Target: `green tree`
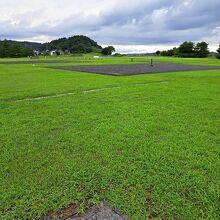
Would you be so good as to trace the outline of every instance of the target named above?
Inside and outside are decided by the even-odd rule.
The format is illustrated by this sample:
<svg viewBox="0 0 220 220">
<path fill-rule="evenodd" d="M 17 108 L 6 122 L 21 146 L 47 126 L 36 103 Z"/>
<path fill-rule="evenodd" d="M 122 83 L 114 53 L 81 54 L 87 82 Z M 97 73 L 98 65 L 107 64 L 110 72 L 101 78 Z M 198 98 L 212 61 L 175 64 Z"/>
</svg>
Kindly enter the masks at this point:
<svg viewBox="0 0 220 220">
<path fill-rule="evenodd" d="M 217 48 L 217 53 L 219 53 L 220 55 L 220 44 L 218 50 Z"/>
<path fill-rule="evenodd" d="M 102 54 L 105 55 L 111 55 L 114 51 L 115 53 L 115 48 L 113 46 L 109 46 L 102 49 Z"/>
<path fill-rule="evenodd" d="M 174 56 L 176 52 L 176 48 L 173 48 L 173 49 L 162 51 L 160 53 L 161 56 Z"/>
<path fill-rule="evenodd" d="M 220 59 L 220 44 L 219 47 L 217 50 L 217 56 L 216 54 L 217 59 Z"/>
<path fill-rule="evenodd" d="M 11 44 L 10 45 L 10 53 L 9 57 L 17 58 L 22 57 L 23 53 L 22 55 L 22 50 L 23 48 L 17 43 L 13 43 Z"/>
<path fill-rule="evenodd" d="M 197 43 L 194 49 L 194 53 L 196 57 L 200 57 L 202 58 L 207 57 L 209 53 L 208 44 L 209 43 L 207 43 L 203 41 L 204 42 Z"/>
<path fill-rule="evenodd" d="M 73 45 L 70 50 L 71 53 L 86 53 L 87 52 L 86 47 L 84 44 L 80 43 L 80 44 Z"/>
<path fill-rule="evenodd" d="M 5 41 L 1 41 L 0 44 L 1 45 L 0 50 L 0 57 L 3 58 L 10 57 L 10 46 L 7 40 L 3 40 Z"/>
<path fill-rule="evenodd" d="M 161 52 L 162 51 L 157 50 L 159 51 L 156 51 L 156 55 L 159 56 Z"/>
<path fill-rule="evenodd" d="M 179 47 L 177 51 L 176 55 L 182 57 L 193 57 L 195 56 L 194 51 L 194 44 L 193 42 L 189 42 L 185 41 L 187 42 L 183 42 Z"/>
<path fill-rule="evenodd" d="M 34 54 L 33 50 L 29 48 L 25 47 L 23 48 L 22 49 L 22 57 L 24 57 L 33 56 Z"/>
</svg>

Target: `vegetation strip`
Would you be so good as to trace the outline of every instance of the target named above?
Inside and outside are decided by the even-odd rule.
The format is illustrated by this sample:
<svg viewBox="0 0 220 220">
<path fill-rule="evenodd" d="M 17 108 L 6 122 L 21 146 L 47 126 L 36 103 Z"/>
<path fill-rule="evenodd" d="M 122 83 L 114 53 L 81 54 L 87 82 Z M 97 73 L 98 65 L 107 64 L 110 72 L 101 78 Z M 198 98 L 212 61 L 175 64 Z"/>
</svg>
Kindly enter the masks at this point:
<svg viewBox="0 0 220 220">
<path fill-rule="evenodd" d="M 47 96 L 42 96 L 30 98 L 21 99 L 13 101 L 14 102 L 31 101 L 46 99 L 56 98 L 61 97 L 68 96 L 76 94 L 76 93 L 71 92 L 69 93 L 65 93 L 53 95 Z M 122 86 L 118 86 L 116 87 L 109 87 L 97 89 L 94 89 L 82 91 L 84 93 L 90 93 L 102 91 L 107 90 L 113 89 L 126 88 Z M 156 82 L 142 83 L 131 85 L 132 86 L 141 86 L 149 84 L 167 83 L 170 81 L 160 81 Z M 126 87 L 128 87 L 127 85 Z"/>
</svg>

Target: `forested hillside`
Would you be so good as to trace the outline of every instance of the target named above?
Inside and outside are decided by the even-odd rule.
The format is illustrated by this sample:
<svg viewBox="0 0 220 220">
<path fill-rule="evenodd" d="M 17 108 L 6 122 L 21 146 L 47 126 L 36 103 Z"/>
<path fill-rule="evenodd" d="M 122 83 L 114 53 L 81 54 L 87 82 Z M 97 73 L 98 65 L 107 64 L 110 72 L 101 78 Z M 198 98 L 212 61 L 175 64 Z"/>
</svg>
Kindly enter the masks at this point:
<svg viewBox="0 0 220 220">
<path fill-rule="evenodd" d="M 55 40 L 52 41 L 43 45 L 43 49 L 48 50 L 60 50 L 64 51 L 68 50 L 71 53 L 84 53 L 97 52 L 101 52 L 102 48 L 101 46 L 97 44 L 98 43 L 88 37 L 81 35 L 77 35 L 72 37 L 66 38 L 62 38 Z"/>
</svg>

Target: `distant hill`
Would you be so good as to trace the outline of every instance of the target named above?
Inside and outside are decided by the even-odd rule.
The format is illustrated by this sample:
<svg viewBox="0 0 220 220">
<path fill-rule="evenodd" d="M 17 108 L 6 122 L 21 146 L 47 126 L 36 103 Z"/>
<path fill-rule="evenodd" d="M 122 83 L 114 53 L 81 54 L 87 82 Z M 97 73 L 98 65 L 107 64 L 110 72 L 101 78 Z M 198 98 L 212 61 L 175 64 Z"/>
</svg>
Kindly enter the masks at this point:
<svg viewBox="0 0 220 220">
<path fill-rule="evenodd" d="M 43 45 L 43 49 L 46 50 L 57 50 L 68 51 L 71 53 L 84 53 L 97 52 L 101 52 L 102 48 L 101 46 L 97 44 L 98 43 L 88 37 L 81 35 L 77 35 L 72 37 L 66 38 L 62 38 L 55 40 L 52 41 Z"/>
<path fill-rule="evenodd" d="M 209 56 L 216 56 L 217 52 L 209 52 Z"/>
<path fill-rule="evenodd" d="M 20 41 L 6 40 L 10 43 L 18 43 L 22 46 L 33 50 L 41 51 L 43 47 L 43 44 L 34 42 L 22 41 Z"/>
<path fill-rule="evenodd" d="M 24 47 L 41 52 L 48 50 L 57 50 L 68 51 L 71 53 L 83 53 L 98 52 L 98 53 L 102 51 L 102 47 L 96 42 L 88 37 L 81 35 L 78 35 L 67 38 L 62 38 L 46 43 L 40 43 L 24 41 L 23 42 L 19 41 L 6 40 L 10 43 L 17 43 Z"/>
</svg>

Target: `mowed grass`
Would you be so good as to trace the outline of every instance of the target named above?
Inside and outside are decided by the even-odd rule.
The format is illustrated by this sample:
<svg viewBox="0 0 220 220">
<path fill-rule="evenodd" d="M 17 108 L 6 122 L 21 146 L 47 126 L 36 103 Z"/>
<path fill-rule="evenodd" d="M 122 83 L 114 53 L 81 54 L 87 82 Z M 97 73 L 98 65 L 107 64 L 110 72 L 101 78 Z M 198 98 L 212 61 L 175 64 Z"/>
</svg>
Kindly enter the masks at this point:
<svg viewBox="0 0 220 220">
<path fill-rule="evenodd" d="M 219 219 L 220 183 L 220 70 L 200 71 L 117 77 L 49 69 L 44 67 L 53 65 L 38 64 L 35 68 L 31 65 L 0 65 L 0 200 L 0 219 L 35 219 L 43 217 L 50 211 L 56 211 L 71 204 L 77 204 L 79 212 L 83 212 L 87 206 L 105 201 L 125 214 L 132 220 L 159 219 Z M 167 61 L 205 65 L 220 65 L 219 60 L 205 59 L 178 59 L 158 58 Z M 100 64 L 130 63 L 129 58 L 116 58 L 91 61 Z M 72 93 L 67 96 L 37 100 L 24 100 L 27 98 L 56 95 L 57 94 Z M 80 65 L 91 64 L 87 62 Z"/>
</svg>

